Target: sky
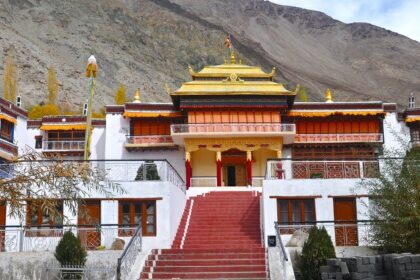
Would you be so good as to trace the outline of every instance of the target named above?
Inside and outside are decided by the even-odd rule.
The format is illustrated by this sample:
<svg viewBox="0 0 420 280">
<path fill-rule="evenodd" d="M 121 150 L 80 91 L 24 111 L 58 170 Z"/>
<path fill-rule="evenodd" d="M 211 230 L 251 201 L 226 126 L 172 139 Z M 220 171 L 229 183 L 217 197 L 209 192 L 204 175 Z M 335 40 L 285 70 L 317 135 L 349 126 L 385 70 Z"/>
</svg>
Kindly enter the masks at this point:
<svg viewBox="0 0 420 280">
<path fill-rule="evenodd" d="M 390 30 L 401 34 L 420 42 L 420 0 L 269 0 L 272 2 L 284 5 L 294 6 L 323 12 L 336 19 L 346 23 L 357 22 L 367 22 Z"/>
</svg>

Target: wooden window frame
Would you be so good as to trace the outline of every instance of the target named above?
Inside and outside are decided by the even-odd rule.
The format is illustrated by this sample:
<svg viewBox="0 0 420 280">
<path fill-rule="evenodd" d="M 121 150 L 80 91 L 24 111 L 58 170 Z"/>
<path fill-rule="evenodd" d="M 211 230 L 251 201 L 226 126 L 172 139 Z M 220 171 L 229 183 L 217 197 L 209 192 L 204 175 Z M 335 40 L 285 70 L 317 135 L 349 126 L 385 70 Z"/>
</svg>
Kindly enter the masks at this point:
<svg viewBox="0 0 420 280">
<path fill-rule="evenodd" d="M 83 138 L 76 138 L 74 137 L 75 133 L 81 133 L 85 134 L 85 131 L 81 130 L 71 130 L 65 131 L 55 130 L 51 130 L 46 133 L 47 139 L 45 140 L 50 141 L 83 141 L 85 140 L 83 136 Z M 71 137 L 61 137 L 60 134 L 66 134 L 70 133 L 71 135 Z M 53 138 L 50 137 L 50 133 L 57 133 L 57 137 L 53 137 Z"/>
<path fill-rule="evenodd" d="M 302 225 L 312 224 L 316 224 L 316 213 L 315 198 L 302 197 L 302 198 L 299 197 L 295 198 L 277 198 L 276 202 L 277 204 L 277 221 L 279 225 L 291 225 L 291 226 L 295 225 L 298 227 Z M 293 209 L 292 202 L 295 202 L 298 201 L 300 205 L 300 211 L 301 223 L 297 224 L 293 223 Z M 312 202 L 312 215 L 313 221 L 305 221 L 305 214 L 304 201 L 308 201 Z M 281 208 L 280 206 L 281 202 L 287 202 L 287 213 L 288 215 L 287 220 L 287 224 L 283 223 L 280 219 L 281 215 Z M 292 228 L 287 228 L 285 229 L 281 229 L 280 233 L 285 234 L 292 234 L 295 230 Z"/>
<path fill-rule="evenodd" d="M 24 234 L 29 237 L 51 237 L 62 236 L 63 232 L 63 219 L 61 219 L 61 223 L 55 225 L 54 218 L 55 217 L 51 217 L 48 213 L 49 219 L 49 226 L 45 225 L 43 220 L 44 216 L 43 210 L 40 204 L 35 206 L 33 204 L 39 202 L 27 201 L 26 208 L 26 227 L 33 229 L 39 229 L 35 232 L 28 231 Z M 59 208 L 59 214 L 63 217 L 64 202 L 61 199 L 57 205 Z M 32 224 L 33 207 L 36 207 L 37 215 L 37 224 Z M 45 234 L 41 229 L 46 229 L 47 231 Z M 57 229 L 53 231 L 51 229 Z"/>
<path fill-rule="evenodd" d="M 13 136 L 14 124 L 10 122 L 3 119 L 2 119 L 0 123 L 0 138 L 9 142 L 13 142 L 14 141 Z M 4 128 L 7 128 L 5 131 Z"/>
<path fill-rule="evenodd" d="M 150 199 L 152 200 L 143 199 L 138 200 L 118 200 L 118 220 L 119 225 L 118 236 L 130 236 L 134 233 L 132 230 L 128 230 L 124 229 L 122 218 L 123 216 L 123 204 L 127 203 L 129 204 L 130 226 L 138 226 L 134 224 L 135 214 L 135 203 L 141 203 L 142 227 L 142 236 L 153 237 L 157 235 L 157 205 L 156 200 Z M 153 212 L 154 219 L 153 224 L 154 226 L 153 233 L 147 233 L 147 210 L 146 205 L 150 202 L 154 204 L 154 214 Z"/>
</svg>

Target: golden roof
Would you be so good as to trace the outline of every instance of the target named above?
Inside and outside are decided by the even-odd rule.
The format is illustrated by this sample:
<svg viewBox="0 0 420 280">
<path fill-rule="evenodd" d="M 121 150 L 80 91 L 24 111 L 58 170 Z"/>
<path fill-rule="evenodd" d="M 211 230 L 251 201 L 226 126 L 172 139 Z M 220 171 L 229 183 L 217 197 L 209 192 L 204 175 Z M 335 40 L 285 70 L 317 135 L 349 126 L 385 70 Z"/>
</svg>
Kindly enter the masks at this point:
<svg viewBox="0 0 420 280">
<path fill-rule="evenodd" d="M 266 73 L 259 67 L 244 65 L 236 62 L 236 58 L 234 52 L 232 52 L 230 64 L 226 63 L 219 65 L 204 67 L 200 72 L 194 72 L 190 66 L 189 71 L 193 81 L 183 83 L 179 89 L 171 93 L 172 96 L 187 95 L 294 95 L 297 93 L 288 90 L 280 83 L 274 82 L 272 78 L 275 74 L 275 67 L 270 73 Z"/>
</svg>

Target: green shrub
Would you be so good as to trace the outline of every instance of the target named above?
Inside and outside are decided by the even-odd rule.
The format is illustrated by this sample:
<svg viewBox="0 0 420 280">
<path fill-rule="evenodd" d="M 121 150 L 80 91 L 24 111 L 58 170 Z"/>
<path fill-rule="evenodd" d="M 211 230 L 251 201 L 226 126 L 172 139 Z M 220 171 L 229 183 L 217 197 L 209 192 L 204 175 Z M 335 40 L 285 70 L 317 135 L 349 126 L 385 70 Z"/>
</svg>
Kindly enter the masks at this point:
<svg viewBox="0 0 420 280">
<path fill-rule="evenodd" d="M 86 262 L 87 256 L 87 252 L 81 244 L 80 239 L 74 235 L 71 231 L 66 231 L 56 247 L 55 253 L 55 257 L 59 262 L 62 265 L 72 264 L 77 265 L 84 266 Z"/>
<path fill-rule="evenodd" d="M 334 247 L 330 237 L 324 227 L 320 228 L 320 229 L 315 226 L 310 230 L 308 238 L 305 242 L 302 249 L 302 253 L 299 259 L 299 268 L 302 275 L 302 279 L 309 280 L 321 280 L 320 267 L 326 264 L 327 259 L 334 258 L 336 257 Z"/>
</svg>

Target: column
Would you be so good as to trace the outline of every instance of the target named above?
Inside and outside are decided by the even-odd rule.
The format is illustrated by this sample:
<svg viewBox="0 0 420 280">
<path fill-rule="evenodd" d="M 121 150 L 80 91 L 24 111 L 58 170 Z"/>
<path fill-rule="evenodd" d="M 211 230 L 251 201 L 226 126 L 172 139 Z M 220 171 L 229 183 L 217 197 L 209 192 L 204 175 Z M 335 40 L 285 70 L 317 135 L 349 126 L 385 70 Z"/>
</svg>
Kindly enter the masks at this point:
<svg viewBox="0 0 420 280">
<path fill-rule="evenodd" d="M 186 177 L 186 189 L 188 190 L 191 184 L 192 169 L 191 166 L 191 157 L 190 152 L 186 152 L 185 155 L 185 159 Z"/>
<path fill-rule="evenodd" d="M 248 186 L 252 186 L 252 153 L 251 151 L 247 151 L 246 153 L 247 161 L 246 160 L 247 168 L 247 182 Z"/>
<path fill-rule="evenodd" d="M 277 150 L 277 158 L 278 160 L 276 164 L 276 178 L 278 179 L 282 179 L 284 178 L 283 165 L 281 160 L 282 156 L 282 152 L 281 150 Z"/>
<path fill-rule="evenodd" d="M 221 152 L 219 151 L 216 152 L 216 156 L 217 174 L 217 187 L 221 187 L 222 185 L 222 167 L 221 156 Z"/>
</svg>

